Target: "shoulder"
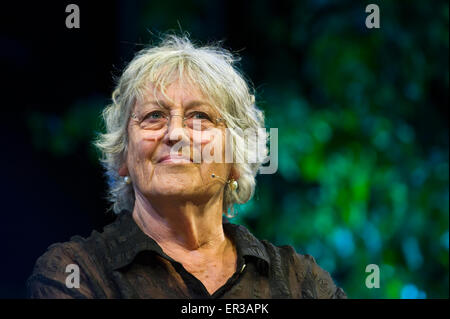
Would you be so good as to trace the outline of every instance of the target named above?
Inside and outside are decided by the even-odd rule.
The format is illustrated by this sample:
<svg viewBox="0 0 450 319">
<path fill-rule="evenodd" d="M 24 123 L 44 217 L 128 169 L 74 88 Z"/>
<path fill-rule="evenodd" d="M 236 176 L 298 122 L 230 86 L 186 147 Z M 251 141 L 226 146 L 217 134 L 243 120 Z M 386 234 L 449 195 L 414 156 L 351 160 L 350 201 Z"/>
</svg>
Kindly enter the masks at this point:
<svg viewBox="0 0 450 319">
<path fill-rule="evenodd" d="M 55 271 L 55 270 L 71 261 L 81 263 L 86 263 L 89 259 L 93 262 L 101 262 L 102 255 L 108 255 L 106 253 L 109 247 L 108 242 L 119 234 L 115 223 L 105 226 L 102 232 L 95 231 L 94 229 L 88 237 L 84 237 L 77 235 L 70 237 L 69 241 L 55 243 L 48 246 L 45 252 L 37 259 L 34 270 L 40 270 Z"/>
<path fill-rule="evenodd" d="M 288 284 L 291 295 L 296 298 L 340 299 L 347 298 L 345 292 L 335 284 L 329 272 L 319 266 L 313 256 L 306 254 L 298 254 L 293 247 L 289 245 L 280 246 L 276 246 L 265 240 L 260 241 L 265 245 L 271 260 L 271 268 L 279 268 Z"/>
<path fill-rule="evenodd" d="M 109 258 L 109 247 L 108 243 L 112 237 L 116 236 L 118 232 L 116 222 L 104 227 L 103 232 L 92 231 L 90 235 L 86 238 L 77 235 L 70 238 L 69 241 L 55 243 L 48 246 L 45 252 L 37 259 L 32 272 L 26 283 L 28 297 L 33 298 L 87 298 L 94 297 L 100 293 L 94 286 L 97 282 L 96 278 L 101 278 L 105 269 L 105 265 Z M 70 274 L 79 274 L 80 282 L 82 283 L 78 289 L 70 289 L 66 283 Z"/>
</svg>

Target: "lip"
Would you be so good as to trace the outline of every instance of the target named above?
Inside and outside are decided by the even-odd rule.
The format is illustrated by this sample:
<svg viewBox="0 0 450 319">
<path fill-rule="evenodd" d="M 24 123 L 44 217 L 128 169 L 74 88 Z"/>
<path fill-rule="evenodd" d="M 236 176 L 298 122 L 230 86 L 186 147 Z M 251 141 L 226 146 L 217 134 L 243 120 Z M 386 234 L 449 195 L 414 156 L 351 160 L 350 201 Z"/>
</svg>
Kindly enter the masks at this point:
<svg viewBox="0 0 450 319">
<path fill-rule="evenodd" d="M 176 156 L 166 155 L 168 156 L 163 156 L 163 157 L 159 159 L 158 164 L 167 163 L 179 164 L 192 163 L 192 162 L 189 158 L 181 156 Z"/>
</svg>

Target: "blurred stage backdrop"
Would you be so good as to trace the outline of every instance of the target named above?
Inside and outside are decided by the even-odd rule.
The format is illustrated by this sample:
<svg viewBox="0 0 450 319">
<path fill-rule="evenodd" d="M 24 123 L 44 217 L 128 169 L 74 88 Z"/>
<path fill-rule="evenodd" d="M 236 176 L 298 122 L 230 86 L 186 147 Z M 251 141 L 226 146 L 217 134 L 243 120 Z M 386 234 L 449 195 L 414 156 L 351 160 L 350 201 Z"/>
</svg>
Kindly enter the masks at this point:
<svg viewBox="0 0 450 319">
<path fill-rule="evenodd" d="M 224 40 L 224 46 L 241 55 L 240 67 L 255 84 L 258 104 L 266 113 L 267 127 L 279 128 L 279 168 L 277 174 L 259 176 L 254 200 L 241 207 L 235 222 L 244 224 L 258 237 L 281 245 L 292 244 L 299 253 L 312 255 L 346 292 L 350 298 L 449 298 L 449 229 L 448 44 L 449 10 L 447 1 L 267 1 L 111 1 L 103 2 L 71 1 L 2 4 L 0 38 L 3 88 L 1 137 L 2 141 L 2 258 L 0 269 L 0 298 L 24 298 L 24 284 L 36 260 L 51 243 L 66 241 L 73 235 L 87 236 L 113 220 L 105 200 L 106 182 L 91 143 L 95 133 L 102 130 L 99 114 L 109 101 L 113 86 L 113 76 L 117 76 L 136 51 L 157 38 L 159 32 L 184 30 L 201 42 Z M 81 13 L 81 29 L 67 29 L 65 8 L 70 3 L 78 3 Z M 367 29 L 365 6 L 370 3 L 379 4 L 381 17 L 381 29 Z M 380 288 L 368 289 L 365 284 L 367 264 L 377 264 L 380 269 Z"/>
</svg>

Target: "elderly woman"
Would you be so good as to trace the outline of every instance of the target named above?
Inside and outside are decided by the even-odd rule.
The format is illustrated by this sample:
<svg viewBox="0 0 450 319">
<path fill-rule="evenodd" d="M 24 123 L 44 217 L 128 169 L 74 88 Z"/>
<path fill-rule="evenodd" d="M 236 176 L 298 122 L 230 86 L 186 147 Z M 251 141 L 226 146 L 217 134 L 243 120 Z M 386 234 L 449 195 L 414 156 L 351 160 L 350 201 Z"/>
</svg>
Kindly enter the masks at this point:
<svg viewBox="0 0 450 319">
<path fill-rule="evenodd" d="M 230 223 L 223 215 L 233 215 L 233 205 L 247 202 L 253 196 L 256 174 L 262 163 L 260 154 L 266 155 L 266 147 L 255 138 L 244 138 L 243 131 L 265 127 L 263 114 L 255 105 L 249 86 L 234 65 L 235 59 L 229 52 L 216 46 L 202 47 L 194 46 L 187 37 L 167 36 L 159 45 L 142 51 L 131 61 L 123 73 L 112 96 L 112 103 L 103 112 L 107 132 L 96 140 L 96 145 L 103 153 L 102 159 L 109 182 L 110 199 L 117 218 L 100 233 L 93 231 L 90 237 L 73 236 L 69 242 L 53 244 L 37 261 L 33 272 L 27 282 L 28 295 L 32 298 L 346 298 L 345 293 L 334 284 L 329 274 L 318 266 L 312 256 L 297 254 L 291 246 L 278 247 L 256 238 L 244 227 Z M 227 147 L 232 149 L 232 161 L 225 160 Z"/>
</svg>

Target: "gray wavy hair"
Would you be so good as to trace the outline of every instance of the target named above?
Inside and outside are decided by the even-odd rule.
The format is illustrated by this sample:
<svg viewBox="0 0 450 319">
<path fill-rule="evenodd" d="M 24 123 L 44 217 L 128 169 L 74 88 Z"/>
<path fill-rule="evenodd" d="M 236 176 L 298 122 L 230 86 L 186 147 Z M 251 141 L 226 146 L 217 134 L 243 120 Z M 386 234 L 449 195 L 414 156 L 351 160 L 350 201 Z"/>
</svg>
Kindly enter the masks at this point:
<svg viewBox="0 0 450 319">
<path fill-rule="evenodd" d="M 123 178 L 119 176 L 118 171 L 126 157 L 128 138 L 127 128 L 131 111 L 137 99 L 143 95 L 144 89 L 150 82 L 164 94 L 168 85 L 183 77 L 196 86 L 208 97 L 225 122 L 233 139 L 233 164 L 240 174 L 239 187 L 236 191 L 231 191 L 229 187 L 224 187 L 223 213 L 233 212 L 235 204 L 246 203 L 253 195 L 256 184 L 255 177 L 259 168 L 267 156 L 267 136 L 256 138 L 244 136 L 243 131 L 250 129 L 257 130 L 264 127 L 264 115 L 255 104 L 253 89 L 235 65 L 239 58 L 217 44 L 197 47 L 187 36 L 165 35 L 158 45 L 141 50 L 127 66 L 118 81 L 115 89 L 112 94 L 112 103 L 103 110 L 102 115 L 107 131 L 98 135 L 93 144 L 101 151 L 101 160 L 108 182 L 108 200 L 112 203 L 111 208 L 117 214 L 124 210 L 133 211 L 135 196 L 132 184 L 126 184 Z M 258 159 L 249 163 L 248 158 Z"/>
</svg>

